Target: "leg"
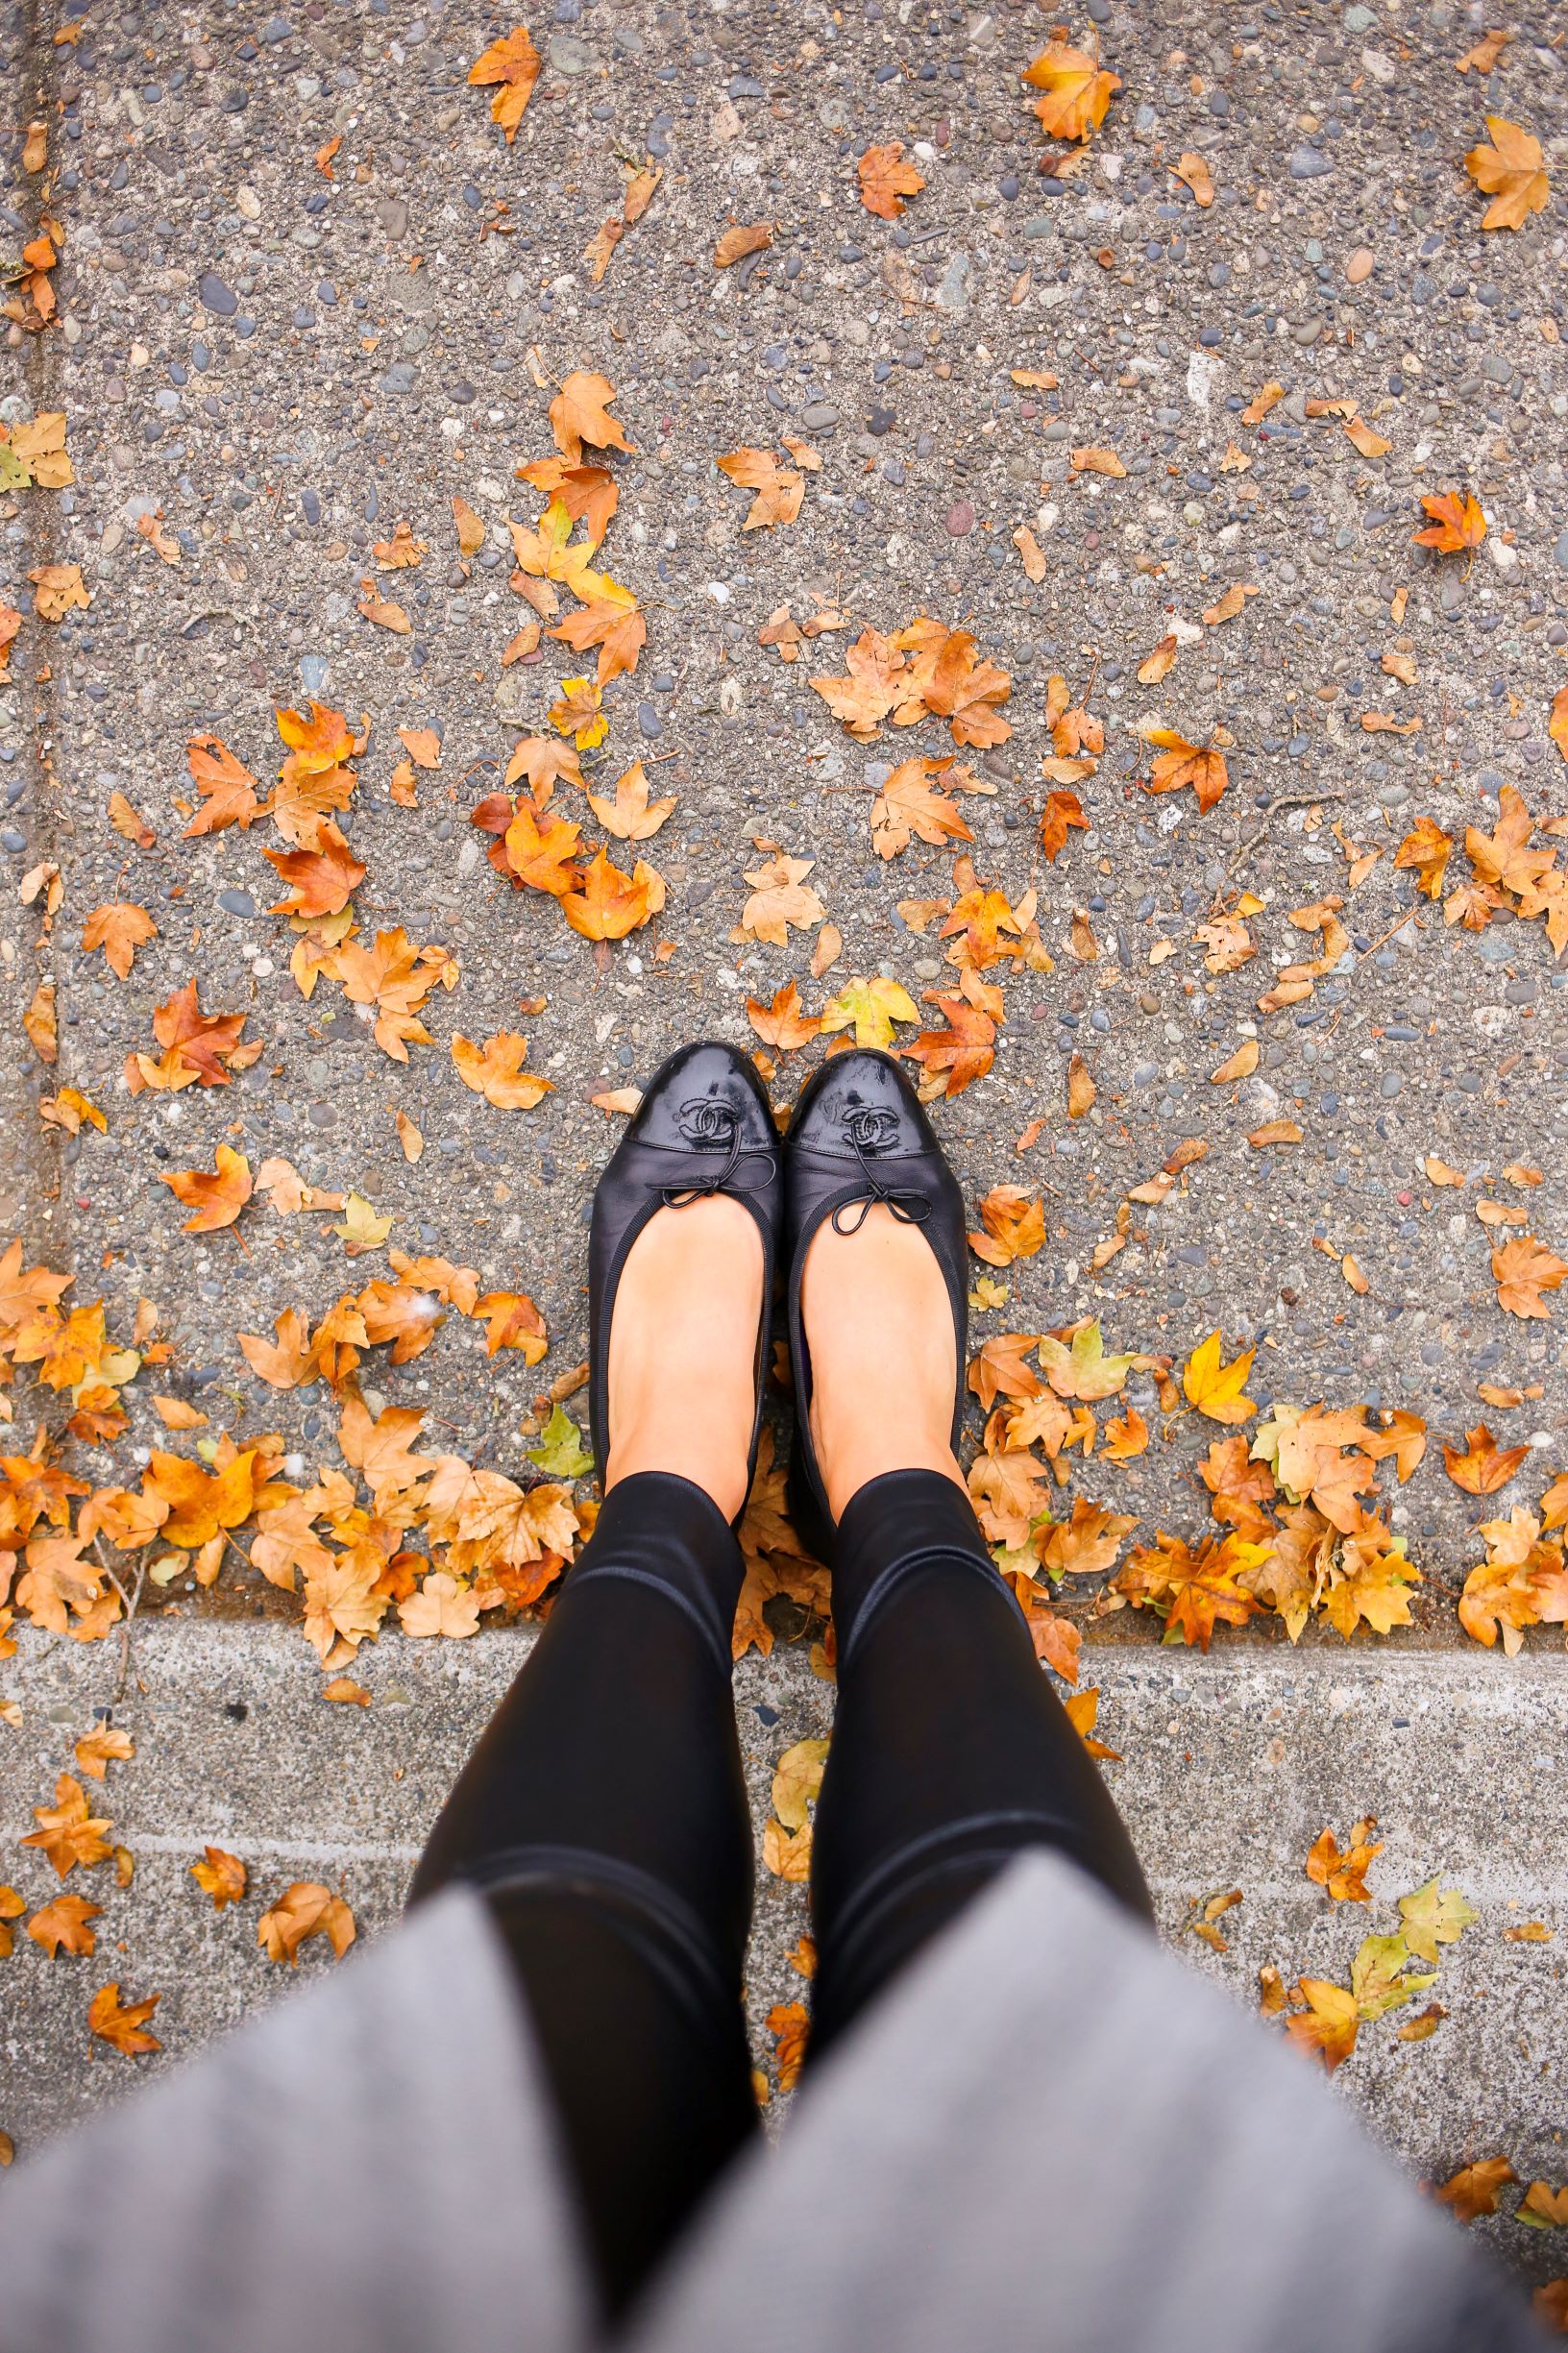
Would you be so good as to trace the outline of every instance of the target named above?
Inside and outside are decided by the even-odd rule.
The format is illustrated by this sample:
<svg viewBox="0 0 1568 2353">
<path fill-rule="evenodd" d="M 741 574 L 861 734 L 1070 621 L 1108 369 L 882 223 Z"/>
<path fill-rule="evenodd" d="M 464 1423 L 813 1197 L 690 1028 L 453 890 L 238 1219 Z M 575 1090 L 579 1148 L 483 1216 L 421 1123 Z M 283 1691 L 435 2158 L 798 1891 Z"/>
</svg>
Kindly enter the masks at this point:
<svg viewBox="0 0 1568 2353">
<path fill-rule="evenodd" d="M 949 1447 L 956 1361 L 951 1314 L 935 1260 L 921 1236 L 876 1210 L 850 1238 L 823 1228 L 811 1244 L 803 1301 L 814 1368 L 813 1434 L 839 1532 L 833 1577 L 840 1687 L 834 1734 L 814 1830 L 813 1900 L 820 1949 L 813 2042 L 819 2051 L 834 2039 L 882 1985 L 1025 1845 L 1060 1849 L 1144 1917 L 1150 1904 L 1131 1843 L 1102 1780 L 1037 1661 L 1022 1615 L 991 1561 Z M 888 1362 L 905 1368 L 894 1414 L 885 1406 Z"/>
<path fill-rule="evenodd" d="M 743 1495 L 762 1255 L 746 1213 L 723 1200 L 656 1216 L 628 1258 L 617 1307 L 612 1362 L 616 1446 L 600 1521 L 532 1651 L 442 1811 L 415 1877 L 414 1901 L 457 1879 L 480 1887 L 509 1949 L 548 2074 L 609 2311 L 622 2311 L 757 2120 L 740 1995 L 751 1898 L 752 1838 L 730 1694 L 730 1630 L 744 1564 L 727 1518 L 737 1480 Z M 712 1378 L 720 1336 L 680 1311 L 678 1245 L 734 1249 L 734 1384 Z M 659 1432 L 666 1470 L 649 1469 L 646 1415 L 665 1409 L 642 1359 L 657 1354 L 669 1392 L 700 1399 L 682 1426 Z"/>
</svg>

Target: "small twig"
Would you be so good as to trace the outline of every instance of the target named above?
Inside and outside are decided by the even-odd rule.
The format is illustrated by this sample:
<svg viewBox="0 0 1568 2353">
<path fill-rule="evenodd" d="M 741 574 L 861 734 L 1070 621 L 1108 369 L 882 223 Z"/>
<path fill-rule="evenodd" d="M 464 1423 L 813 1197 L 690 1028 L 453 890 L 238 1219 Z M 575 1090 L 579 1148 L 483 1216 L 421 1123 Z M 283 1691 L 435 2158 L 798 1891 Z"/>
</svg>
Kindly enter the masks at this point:
<svg viewBox="0 0 1568 2353">
<path fill-rule="evenodd" d="M 1318 790 L 1277 796 L 1270 800 L 1264 814 L 1271 814 L 1277 809 L 1311 805 L 1325 800 L 1341 799 L 1346 797 L 1348 788 L 1323 788 Z"/>
<path fill-rule="evenodd" d="M 1323 801 L 1345 797 L 1347 788 L 1325 788 L 1318 791 L 1278 796 L 1269 801 L 1264 814 L 1269 817 L 1278 809 L 1313 805 Z M 1226 873 L 1234 872 L 1247 855 L 1267 837 L 1266 823 L 1238 848 L 1227 865 Z"/>
<path fill-rule="evenodd" d="M 130 1596 L 104 1554 L 102 1536 L 95 1534 L 94 1545 L 110 1583 L 119 1597 L 125 1613 L 122 1623 L 119 1670 L 110 1704 L 117 1705 L 123 1701 L 128 1686 L 133 1648 L 133 1627 L 147 1571 L 145 1558 L 140 1562 L 134 1590 Z"/>
<path fill-rule="evenodd" d="M 1396 923 L 1359 956 L 1358 963 L 1363 962 L 1390 940 L 1419 914 L 1421 903 L 1418 899 Z"/>
</svg>

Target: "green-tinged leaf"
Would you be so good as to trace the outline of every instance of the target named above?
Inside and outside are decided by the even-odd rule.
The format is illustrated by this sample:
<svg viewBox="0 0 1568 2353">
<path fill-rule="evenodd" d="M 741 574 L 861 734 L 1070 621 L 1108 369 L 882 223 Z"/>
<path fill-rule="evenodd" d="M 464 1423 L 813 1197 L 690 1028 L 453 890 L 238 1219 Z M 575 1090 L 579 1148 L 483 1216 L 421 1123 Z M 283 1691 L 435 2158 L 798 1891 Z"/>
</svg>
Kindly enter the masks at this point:
<svg viewBox="0 0 1568 2353">
<path fill-rule="evenodd" d="M 1352 1990 L 1360 2019 L 1364 2022 L 1380 2018 L 1435 1981 L 1435 1973 L 1407 1974 L 1411 1956 L 1405 1935 L 1369 1935 L 1362 1940 L 1352 1967 Z"/>
<path fill-rule="evenodd" d="M 553 1408 L 536 1446 L 527 1451 L 527 1458 L 550 1476 L 566 1480 L 575 1480 L 586 1474 L 593 1466 L 593 1457 L 584 1447 L 578 1427 L 558 1403 Z"/>
<path fill-rule="evenodd" d="M 1439 1961 L 1438 1947 L 1453 1944 L 1480 1916 L 1458 1889 L 1439 1887 L 1439 1874 L 1411 1893 L 1398 1899 L 1405 1940 L 1412 1956 L 1434 1965 Z"/>
</svg>

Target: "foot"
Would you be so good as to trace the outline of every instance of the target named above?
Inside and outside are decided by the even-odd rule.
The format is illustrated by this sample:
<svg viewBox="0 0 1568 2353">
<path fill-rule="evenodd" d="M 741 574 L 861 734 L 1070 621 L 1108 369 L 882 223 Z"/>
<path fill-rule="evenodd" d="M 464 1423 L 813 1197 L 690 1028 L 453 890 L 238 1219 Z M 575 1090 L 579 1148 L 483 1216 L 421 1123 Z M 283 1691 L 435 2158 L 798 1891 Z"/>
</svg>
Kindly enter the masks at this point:
<svg viewBox="0 0 1568 2353">
<path fill-rule="evenodd" d="M 638 1472 L 658 1471 L 682 1476 L 704 1489 L 727 1520 L 735 1520 L 747 1499 L 747 1458 L 755 1412 L 757 1341 L 762 1310 L 764 1254 L 755 1219 L 735 1198 L 717 1194 L 658 1212 L 642 1230 L 627 1257 L 615 1296 L 608 1350 L 609 1446 L 604 1490 Z"/>
<path fill-rule="evenodd" d="M 855 1492 L 870 1480 L 896 1469 L 938 1471 L 968 1491 L 950 1445 L 958 1363 L 953 1311 L 941 1266 L 924 1234 L 877 1203 L 852 1234 L 843 1235 L 827 1219 L 810 1242 L 802 1277 L 801 1309 L 812 1374 L 809 1432 L 834 1522 Z"/>
</svg>

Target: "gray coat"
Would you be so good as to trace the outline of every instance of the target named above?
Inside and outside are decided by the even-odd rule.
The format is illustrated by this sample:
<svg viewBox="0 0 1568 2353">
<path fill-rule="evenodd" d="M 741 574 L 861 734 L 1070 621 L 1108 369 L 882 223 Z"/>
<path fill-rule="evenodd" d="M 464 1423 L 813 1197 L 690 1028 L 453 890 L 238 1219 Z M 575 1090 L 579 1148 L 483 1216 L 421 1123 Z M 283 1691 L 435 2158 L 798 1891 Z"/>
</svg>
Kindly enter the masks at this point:
<svg viewBox="0 0 1568 2353">
<path fill-rule="evenodd" d="M 1308 2068 L 1121 1916 L 1073 1867 L 1043 1853 L 1021 1858 L 918 1963 L 804 2089 L 781 2143 L 741 2162 L 656 2282 L 622 2341 L 635 2353 L 1008 2353 L 1027 2345 L 1072 2353 L 1424 2353 L 1540 2344 L 1520 2300 L 1379 2154 Z M 477 1898 L 457 1890 L 164 2082 L 48 2147 L 0 2186 L 0 2344 L 35 2353 L 587 2353 L 601 2334 L 542 2073 L 504 1954 Z"/>
</svg>

